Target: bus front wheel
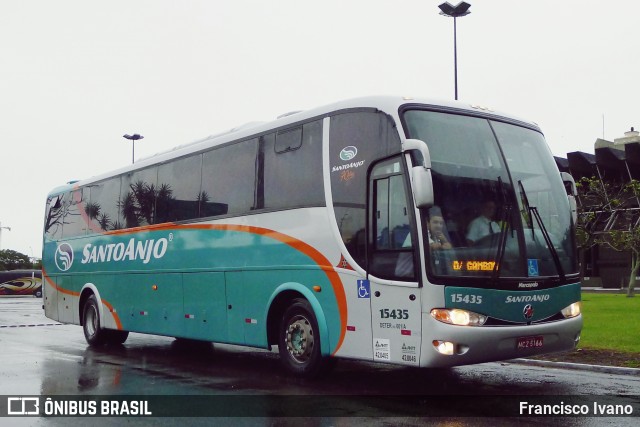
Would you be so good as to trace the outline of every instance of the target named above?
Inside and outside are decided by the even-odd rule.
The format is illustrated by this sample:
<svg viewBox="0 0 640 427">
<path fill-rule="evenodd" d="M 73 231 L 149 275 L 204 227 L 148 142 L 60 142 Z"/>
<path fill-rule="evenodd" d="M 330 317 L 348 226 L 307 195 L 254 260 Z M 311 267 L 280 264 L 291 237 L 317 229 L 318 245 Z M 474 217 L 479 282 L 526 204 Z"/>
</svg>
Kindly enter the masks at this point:
<svg viewBox="0 0 640 427">
<path fill-rule="evenodd" d="M 325 361 L 321 354 L 319 330 L 316 318 L 308 301 L 303 299 L 295 299 L 284 313 L 280 326 L 279 340 L 278 345 L 281 362 L 287 370 L 297 376 L 306 377 L 313 377 L 319 373 Z"/>
</svg>

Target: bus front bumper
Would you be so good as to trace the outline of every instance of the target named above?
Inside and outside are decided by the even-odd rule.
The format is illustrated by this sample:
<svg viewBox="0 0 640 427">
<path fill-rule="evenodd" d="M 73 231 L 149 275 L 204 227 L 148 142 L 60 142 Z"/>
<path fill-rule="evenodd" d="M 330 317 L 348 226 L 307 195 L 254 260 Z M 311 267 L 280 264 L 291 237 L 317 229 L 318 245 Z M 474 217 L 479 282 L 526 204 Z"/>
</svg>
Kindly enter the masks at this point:
<svg viewBox="0 0 640 427">
<path fill-rule="evenodd" d="M 581 315 L 573 318 L 547 323 L 519 326 L 484 326 L 480 327 L 448 325 L 432 318 L 429 313 L 423 313 L 423 335 L 420 359 L 420 367 L 446 367 L 513 359 L 543 354 L 569 351 L 575 348 L 579 341 L 583 321 Z"/>
</svg>

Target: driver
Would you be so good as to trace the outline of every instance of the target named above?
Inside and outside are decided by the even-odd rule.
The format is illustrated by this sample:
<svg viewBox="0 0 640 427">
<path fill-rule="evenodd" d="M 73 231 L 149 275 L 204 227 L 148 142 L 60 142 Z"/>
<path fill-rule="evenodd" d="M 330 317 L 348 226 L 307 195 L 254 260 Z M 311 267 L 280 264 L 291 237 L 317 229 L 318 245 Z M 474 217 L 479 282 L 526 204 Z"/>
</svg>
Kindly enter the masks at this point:
<svg viewBox="0 0 640 427">
<path fill-rule="evenodd" d="M 500 227 L 498 223 L 493 220 L 496 212 L 496 203 L 492 200 L 484 200 L 480 207 L 480 215 L 469 224 L 468 231 L 466 237 L 467 243 L 470 247 L 479 240 L 487 236 L 500 232 Z"/>
</svg>

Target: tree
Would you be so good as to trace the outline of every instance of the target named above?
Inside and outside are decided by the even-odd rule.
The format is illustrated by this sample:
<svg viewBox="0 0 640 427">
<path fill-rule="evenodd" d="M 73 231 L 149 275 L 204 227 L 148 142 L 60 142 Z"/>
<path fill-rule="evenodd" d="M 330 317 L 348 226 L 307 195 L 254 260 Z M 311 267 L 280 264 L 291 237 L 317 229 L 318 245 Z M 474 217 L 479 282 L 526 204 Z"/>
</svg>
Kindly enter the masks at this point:
<svg viewBox="0 0 640 427">
<path fill-rule="evenodd" d="M 599 245 L 604 245 L 620 252 L 629 252 L 631 256 L 631 269 L 629 277 L 627 297 L 633 297 L 636 284 L 636 278 L 640 269 L 640 182 L 636 179 L 626 183 L 604 182 L 595 177 L 581 179 L 576 183 L 581 200 L 579 211 L 577 229 L 577 237 L 579 246 L 584 249 Z"/>
<path fill-rule="evenodd" d="M 33 266 L 29 257 L 28 256 L 13 250 L 0 250 L 0 270 L 3 271 L 7 270 L 24 269 L 31 269 Z"/>
</svg>

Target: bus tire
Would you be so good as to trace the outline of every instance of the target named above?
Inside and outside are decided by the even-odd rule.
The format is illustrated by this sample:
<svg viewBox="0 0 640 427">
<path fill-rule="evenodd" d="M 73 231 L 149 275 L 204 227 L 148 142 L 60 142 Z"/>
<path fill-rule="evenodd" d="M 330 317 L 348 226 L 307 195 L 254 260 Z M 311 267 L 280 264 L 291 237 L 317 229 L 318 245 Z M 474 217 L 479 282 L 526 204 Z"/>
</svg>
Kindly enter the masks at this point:
<svg viewBox="0 0 640 427">
<path fill-rule="evenodd" d="M 316 318 L 308 301 L 304 299 L 295 299 L 289 307 L 284 312 L 280 326 L 279 339 L 278 343 L 280 359 L 285 369 L 296 376 L 303 377 L 313 377 L 320 373 L 325 361 L 321 354 L 319 330 Z"/>
<path fill-rule="evenodd" d="M 104 345 L 107 341 L 108 331 L 102 328 L 100 321 L 99 308 L 97 300 L 95 296 L 91 295 L 86 301 L 83 308 L 83 330 L 87 343 L 92 346 L 99 346 Z"/>
<path fill-rule="evenodd" d="M 119 330 L 105 330 L 106 334 L 106 343 L 113 345 L 120 345 L 124 343 L 127 339 L 129 335 L 129 331 Z"/>
</svg>

